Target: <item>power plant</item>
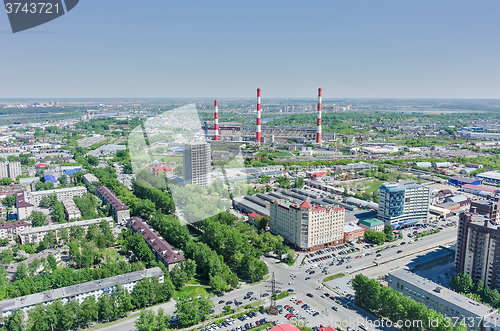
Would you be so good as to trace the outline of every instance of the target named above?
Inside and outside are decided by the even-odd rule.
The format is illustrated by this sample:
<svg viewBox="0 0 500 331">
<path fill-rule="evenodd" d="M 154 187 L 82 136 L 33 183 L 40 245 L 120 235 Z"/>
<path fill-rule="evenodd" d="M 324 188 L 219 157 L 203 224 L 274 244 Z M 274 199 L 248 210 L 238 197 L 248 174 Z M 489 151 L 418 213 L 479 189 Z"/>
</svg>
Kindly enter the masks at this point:
<svg viewBox="0 0 500 331">
<path fill-rule="evenodd" d="M 261 125 L 262 110 L 261 105 L 261 89 L 257 88 L 256 125 L 221 124 L 219 127 L 218 118 L 218 100 L 214 101 L 214 125 L 206 121 L 203 128 L 207 137 L 213 136 L 214 141 L 222 140 L 231 141 L 253 141 L 258 144 L 263 143 L 271 143 L 275 141 L 284 140 L 286 141 L 291 140 L 297 142 L 303 142 L 310 141 L 320 144 L 324 141 L 331 141 L 335 139 L 335 133 L 331 132 L 322 133 L 322 121 L 321 117 L 322 109 L 322 89 L 318 88 L 317 118 L 315 126 L 277 126 Z"/>
</svg>

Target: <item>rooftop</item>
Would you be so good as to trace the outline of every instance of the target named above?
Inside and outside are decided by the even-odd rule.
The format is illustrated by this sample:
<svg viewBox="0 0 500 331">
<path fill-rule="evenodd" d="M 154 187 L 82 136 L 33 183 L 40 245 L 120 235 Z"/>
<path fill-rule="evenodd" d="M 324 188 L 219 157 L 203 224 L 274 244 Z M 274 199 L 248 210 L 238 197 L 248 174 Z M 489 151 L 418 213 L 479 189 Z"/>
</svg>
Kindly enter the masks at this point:
<svg viewBox="0 0 500 331">
<path fill-rule="evenodd" d="M 115 286 L 117 283 L 124 284 L 141 280 L 147 277 L 160 277 L 164 275 L 163 271 L 160 268 L 156 267 L 150 269 L 142 270 L 130 273 L 102 279 L 52 290 L 7 300 L 0 301 L 0 311 L 5 312 L 27 307 L 40 303 L 50 302 L 59 298 L 63 298 L 70 297 L 84 293 L 91 292 L 102 289 L 109 289 Z"/>
<path fill-rule="evenodd" d="M 112 205 L 115 210 L 126 210 L 130 208 L 116 196 L 110 189 L 105 186 L 99 186 L 98 188 L 97 186 L 97 191 L 104 197 L 106 201 Z"/>
<path fill-rule="evenodd" d="M 363 220 L 359 223 L 365 225 L 369 227 L 373 227 L 386 224 L 384 222 L 376 218 L 371 218 Z"/>
<path fill-rule="evenodd" d="M 139 217 L 131 217 L 128 222 L 129 226 L 142 235 L 148 244 L 163 260 L 169 264 L 176 263 L 186 259 L 177 251 L 164 239 L 141 218 Z"/>
<path fill-rule="evenodd" d="M 457 306 L 478 316 L 483 316 L 491 314 L 491 308 L 470 299 L 449 289 L 420 276 L 405 269 L 398 269 L 388 273 L 390 275 L 409 283 L 434 296 L 438 296 L 439 298 Z"/>
<path fill-rule="evenodd" d="M 105 217 L 103 218 L 99 218 L 95 219 L 78 221 L 66 223 L 57 224 L 53 224 L 45 226 L 26 229 L 21 232 L 20 235 L 25 235 L 33 233 L 53 231 L 56 230 L 63 228 L 69 228 L 73 226 L 88 226 L 91 224 L 99 223 L 103 220 L 105 220 L 109 223 L 114 221 L 111 217 Z"/>
</svg>

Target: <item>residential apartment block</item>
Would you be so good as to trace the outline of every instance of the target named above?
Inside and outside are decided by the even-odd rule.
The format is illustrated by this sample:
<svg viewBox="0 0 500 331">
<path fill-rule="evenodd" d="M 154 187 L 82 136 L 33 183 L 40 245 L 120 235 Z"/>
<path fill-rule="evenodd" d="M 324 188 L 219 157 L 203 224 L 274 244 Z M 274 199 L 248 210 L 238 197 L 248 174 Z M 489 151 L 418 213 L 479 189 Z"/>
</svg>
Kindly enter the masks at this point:
<svg viewBox="0 0 500 331">
<path fill-rule="evenodd" d="M 500 224 L 500 195 L 493 195 L 487 200 L 482 200 L 472 201 L 470 207 L 470 212 L 475 212 L 479 214 L 487 216 L 490 220 L 497 224 Z"/>
<path fill-rule="evenodd" d="M 379 187 L 379 201 L 378 218 L 387 224 L 397 228 L 401 227 L 422 221 L 426 221 L 428 216 L 431 189 L 412 180 L 401 180 L 397 182 L 386 183 Z"/>
<path fill-rule="evenodd" d="M 114 223 L 112 217 L 106 217 L 104 218 L 100 218 L 89 220 L 85 220 L 67 223 L 53 224 L 45 226 L 26 229 L 19 232 L 19 236 L 22 244 L 27 243 L 38 243 L 42 241 L 47 233 L 52 231 L 55 235 L 57 240 L 60 240 L 60 229 L 69 229 L 74 226 L 78 227 L 82 227 L 86 232 L 88 228 L 91 224 L 95 224 L 99 225 L 102 220 L 106 220 L 112 229 L 114 227 Z"/>
<path fill-rule="evenodd" d="M 0 301 L 0 311 L 2 318 L 9 316 L 13 311 L 18 309 L 24 311 L 25 313 L 39 303 L 46 305 L 51 304 L 54 300 L 61 299 L 63 304 L 72 301 L 76 301 L 80 304 L 88 297 L 93 296 L 97 299 L 101 296 L 107 294 L 112 294 L 115 289 L 117 283 L 120 283 L 130 294 L 138 282 L 145 278 L 157 278 L 160 283 L 164 283 L 164 273 L 160 268 L 156 267 L 150 269 L 142 270 L 130 273 L 70 286 L 29 295 L 18 298 Z"/>
<path fill-rule="evenodd" d="M 4 223 L 0 224 L 0 239 L 4 239 L 7 238 L 12 243 L 14 243 L 19 233 L 26 229 L 30 229 L 32 226 L 30 222 L 18 221 L 19 222 Z"/>
<path fill-rule="evenodd" d="M 470 275 L 474 282 L 481 281 L 492 289 L 500 290 L 500 265 L 499 261 L 500 255 L 500 225 L 493 222 L 486 216 L 470 212 L 462 212 L 459 217 L 455 258 L 455 272 L 459 273 L 462 272 Z"/>
<path fill-rule="evenodd" d="M 133 231 L 141 234 L 159 261 L 165 264 L 169 271 L 178 263 L 186 259 L 176 250 L 140 217 L 133 217 L 128 220 L 128 225 Z"/>
<path fill-rule="evenodd" d="M 87 193 L 86 187 L 82 186 L 77 186 L 75 187 L 71 187 L 67 188 L 57 189 L 42 191 L 31 192 L 32 199 L 34 207 L 38 207 L 42 198 L 46 196 L 56 195 L 58 201 L 62 201 L 66 199 L 72 199 L 76 196 L 81 197 Z"/>
<path fill-rule="evenodd" d="M 183 145 L 183 168 L 184 180 L 186 184 L 192 184 L 206 187 L 210 184 L 211 178 L 211 151 L 210 144 L 205 142 L 191 142 Z"/>
<path fill-rule="evenodd" d="M 0 178 L 8 177 L 14 179 L 12 180 L 16 180 L 17 176 L 21 175 L 21 165 L 19 161 L 12 161 L 14 162 L 6 161 L 1 161 L 0 164 Z"/>
<path fill-rule="evenodd" d="M 462 295 L 407 270 L 403 269 L 398 269 L 388 273 L 388 284 L 389 288 L 400 292 L 404 295 L 418 302 L 423 303 L 426 307 L 454 320 L 467 321 L 469 329 L 480 330 L 485 321 L 498 312 L 489 307 L 474 301 Z M 422 329 L 426 328 L 425 324 Z"/>
<path fill-rule="evenodd" d="M 311 251 L 334 245 L 343 244 L 344 238 L 345 208 L 336 205 L 318 206 L 313 206 L 307 199 L 299 205 L 295 204 L 289 200 L 282 199 L 270 202 L 270 231 L 274 234 L 281 235 L 288 243 L 292 244 L 298 249 L 302 251 Z"/>
<path fill-rule="evenodd" d="M 98 186 L 97 189 L 97 196 L 105 203 L 109 203 L 111 207 L 111 211 L 114 219 L 117 223 L 124 224 L 130 217 L 130 211 L 129 207 L 116 196 L 110 189 L 105 186 Z"/>
<path fill-rule="evenodd" d="M 63 205 L 67 220 L 69 220 L 79 218 L 82 216 L 81 213 L 73 199 L 66 199 L 62 200 L 62 205 Z"/>
<path fill-rule="evenodd" d="M 94 175 L 90 173 L 86 173 L 88 174 L 83 175 L 82 179 L 84 184 L 87 185 L 93 182 L 95 182 L 99 181 L 97 177 Z"/>
</svg>

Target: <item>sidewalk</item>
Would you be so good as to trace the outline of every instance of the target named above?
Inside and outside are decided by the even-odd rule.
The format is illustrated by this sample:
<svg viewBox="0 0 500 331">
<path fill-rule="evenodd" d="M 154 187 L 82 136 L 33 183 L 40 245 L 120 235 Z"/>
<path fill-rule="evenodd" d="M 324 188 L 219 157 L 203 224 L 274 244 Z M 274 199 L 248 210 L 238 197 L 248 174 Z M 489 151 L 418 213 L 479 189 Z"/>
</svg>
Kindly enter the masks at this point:
<svg viewBox="0 0 500 331">
<path fill-rule="evenodd" d="M 299 253 L 292 267 L 296 268 L 300 267 L 300 266 L 305 255 L 305 253 Z"/>
</svg>

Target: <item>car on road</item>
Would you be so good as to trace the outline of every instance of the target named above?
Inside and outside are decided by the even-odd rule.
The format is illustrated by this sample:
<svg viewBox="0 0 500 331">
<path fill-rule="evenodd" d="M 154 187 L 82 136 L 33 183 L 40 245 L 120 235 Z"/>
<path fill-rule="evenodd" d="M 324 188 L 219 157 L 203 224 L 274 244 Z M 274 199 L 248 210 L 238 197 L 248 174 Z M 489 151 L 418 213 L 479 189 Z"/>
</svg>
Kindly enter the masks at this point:
<svg viewBox="0 0 500 331">
<path fill-rule="evenodd" d="M 310 277 L 306 277 L 305 280 L 310 280 L 312 278 Z"/>
<path fill-rule="evenodd" d="M 217 303 L 219 304 L 223 304 L 225 301 L 226 300 L 221 300 Z"/>
<path fill-rule="evenodd" d="M 312 316 L 314 317 L 320 314 L 318 313 L 320 312 L 315 312 Z"/>
<path fill-rule="evenodd" d="M 353 267 L 351 265 L 347 265 L 346 268 L 349 269 Z"/>
<path fill-rule="evenodd" d="M 366 331 L 367 329 L 367 327 L 363 324 L 361 323 L 359 326 L 359 328 Z"/>
<path fill-rule="evenodd" d="M 313 296 L 313 294 L 309 293 L 306 294 L 307 296 L 312 298 Z"/>
<path fill-rule="evenodd" d="M 402 250 L 398 250 L 397 252 L 398 254 L 404 252 Z"/>
</svg>

